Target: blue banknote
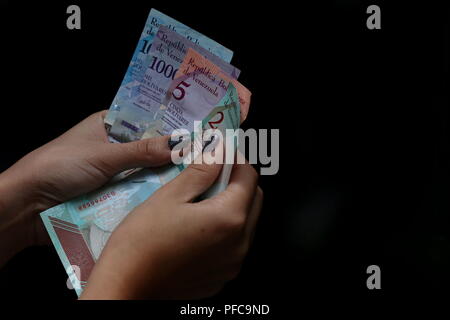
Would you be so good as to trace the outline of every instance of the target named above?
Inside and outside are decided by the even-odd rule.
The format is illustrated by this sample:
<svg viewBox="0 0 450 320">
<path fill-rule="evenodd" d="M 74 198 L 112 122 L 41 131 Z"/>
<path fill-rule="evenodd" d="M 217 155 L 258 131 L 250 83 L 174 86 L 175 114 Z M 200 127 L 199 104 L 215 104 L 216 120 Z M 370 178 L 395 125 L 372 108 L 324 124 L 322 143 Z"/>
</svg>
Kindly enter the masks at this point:
<svg viewBox="0 0 450 320">
<path fill-rule="evenodd" d="M 159 178 L 153 171 L 144 169 L 118 182 L 107 185 L 95 191 L 49 209 L 41 213 L 41 217 L 47 231 L 72 284 L 79 296 L 87 282 L 88 277 L 107 241 L 112 232 L 128 213 L 147 198 L 162 185 Z"/>
<path fill-rule="evenodd" d="M 212 53 L 182 36 L 170 29 L 164 26 L 160 26 L 154 38 L 153 43 L 148 55 L 146 57 L 147 61 L 142 64 L 148 66 L 143 74 L 140 84 L 135 94 L 127 99 L 122 99 L 120 109 L 110 130 L 109 135 L 119 142 L 127 142 L 141 139 L 143 134 L 157 117 L 161 105 L 169 87 L 175 76 L 189 48 L 193 49 L 200 54 L 216 65 L 226 74 L 231 78 L 237 79 L 241 71 Z"/>
<path fill-rule="evenodd" d="M 147 69 L 147 65 L 150 61 L 147 57 L 151 49 L 156 32 L 161 25 L 169 28 L 194 43 L 206 49 L 218 57 L 227 62 L 231 61 L 233 55 L 232 51 L 224 47 L 213 40 L 155 9 L 151 9 L 150 13 L 146 21 L 145 26 L 137 46 L 135 50 L 124 78 L 117 93 L 116 94 L 105 118 L 105 126 L 109 129 L 113 124 L 117 115 L 121 108 L 123 101 L 137 94 L 143 75 Z"/>
</svg>

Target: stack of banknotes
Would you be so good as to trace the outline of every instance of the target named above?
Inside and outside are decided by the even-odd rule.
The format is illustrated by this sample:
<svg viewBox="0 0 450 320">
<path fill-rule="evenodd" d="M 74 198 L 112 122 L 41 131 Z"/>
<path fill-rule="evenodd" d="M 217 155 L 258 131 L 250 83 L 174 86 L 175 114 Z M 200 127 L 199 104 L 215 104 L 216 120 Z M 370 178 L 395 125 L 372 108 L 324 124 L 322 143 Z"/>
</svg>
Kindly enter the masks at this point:
<svg viewBox="0 0 450 320">
<path fill-rule="evenodd" d="M 152 8 L 148 17 L 136 49 L 121 85 L 105 118 L 105 125 L 111 143 L 120 143 L 170 134 L 176 129 L 184 129 L 190 132 L 195 132 L 195 123 L 200 123 L 201 129 L 237 129 L 248 113 L 251 95 L 250 91 L 237 81 L 240 71 L 230 64 L 233 52 L 200 33 Z M 80 295 L 95 264 L 112 232 L 131 210 L 144 201 L 154 192 L 179 174 L 187 166 L 184 164 L 171 165 L 155 169 L 140 168 L 122 173 L 102 188 L 42 212 L 41 217 L 69 277 L 70 284 Z M 218 179 L 205 196 L 210 196 L 226 188 L 231 171 L 231 165 L 225 165 Z"/>
</svg>

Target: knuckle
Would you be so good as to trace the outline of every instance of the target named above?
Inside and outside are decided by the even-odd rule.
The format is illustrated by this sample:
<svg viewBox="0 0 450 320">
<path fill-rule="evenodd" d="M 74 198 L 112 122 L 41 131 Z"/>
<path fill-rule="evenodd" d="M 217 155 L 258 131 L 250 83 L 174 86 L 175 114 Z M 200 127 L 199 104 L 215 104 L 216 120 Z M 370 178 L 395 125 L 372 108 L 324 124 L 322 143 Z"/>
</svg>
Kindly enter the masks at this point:
<svg viewBox="0 0 450 320">
<path fill-rule="evenodd" d="M 247 164 L 249 169 L 248 168 L 249 174 L 250 174 L 252 179 L 255 181 L 257 181 L 259 177 L 259 175 L 255 168 L 250 164 Z"/>
<path fill-rule="evenodd" d="M 103 118 L 106 114 L 108 110 L 102 110 L 97 112 L 96 112 L 91 115 L 97 117 L 101 117 Z"/>
<path fill-rule="evenodd" d="M 100 111 L 93 113 L 86 118 L 86 120 L 91 119 L 99 119 L 103 120 L 106 115 L 107 111 L 108 110 L 103 110 L 101 111 Z"/>
<path fill-rule="evenodd" d="M 192 164 L 186 169 L 189 169 L 189 171 L 197 175 L 209 176 L 214 169 L 214 167 L 213 165 L 203 164 Z"/>
<path fill-rule="evenodd" d="M 257 189 L 257 196 L 262 202 L 264 198 L 264 192 L 260 186 L 258 186 Z"/>
<path fill-rule="evenodd" d="M 261 200 L 264 199 L 264 192 L 263 190 L 259 185 L 257 189 L 256 187 L 256 191 L 258 195 L 261 199 Z"/>
<path fill-rule="evenodd" d="M 217 176 L 216 173 L 217 165 L 201 164 L 190 164 L 185 170 L 187 175 L 191 177 L 195 177 L 195 178 L 192 183 L 205 184 L 213 183 Z"/>
<path fill-rule="evenodd" d="M 153 159 L 153 150 L 152 146 L 150 142 L 145 140 L 141 140 L 134 144 L 134 150 L 137 156 L 146 161 L 152 161 Z"/>
<path fill-rule="evenodd" d="M 223 215 L 222 219 L 220 221 L 220 227 L 226 234 L 230 236 L 234 236 L 238 235 L 242 232 L 243 232 L 246 220 L 245 214 L 243 214 L 240 212 L 233 212 L 235 213 Z"/>
<path fill-rule="evenodd" d="M 152 142 L 149 140 L 142 140 L 141 143 L 141 149 L 144 155 L 145 154 L 147 156 L 152 155 L 154 151 L 154 147 Z"/>
</svg>

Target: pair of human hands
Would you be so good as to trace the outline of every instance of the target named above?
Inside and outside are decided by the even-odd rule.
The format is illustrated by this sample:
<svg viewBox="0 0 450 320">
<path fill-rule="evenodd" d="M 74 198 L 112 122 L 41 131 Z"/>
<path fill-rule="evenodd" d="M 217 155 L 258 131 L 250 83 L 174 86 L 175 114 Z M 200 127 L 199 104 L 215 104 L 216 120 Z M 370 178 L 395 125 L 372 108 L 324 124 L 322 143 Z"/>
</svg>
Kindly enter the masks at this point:
<svg viewBox="0 0 450 320">
<path fill-rule="evenodd" d="M 237 275 L 252 239 L 262 204 L 262 191 L 257 185 L 257 172 L 248 164 L 235 165 L 227 189 L 212 198 L 197 202 L 192 202 L 213 184 L 222 169 L 220 165 L 192 164 L 176 178 L 161 188 L 129 214 L 113 233 L 94 268 L 81 298 L 91 299 L 154 298 L 199 298 L 209 296 L 219 291 L 225 283 Z M 109 144 L 103 122 L 105 111 L 90 116 L 58 138 L 27 155 L 0 175 L 0 192 L 4 194 L 0 204 L 0 232 L 1 248 L 0 265 L 18 251 L 28 246 L 50 242 L 37 213 L 50 207 L 102 186 L 118 173 L 127 169 L 139 167 L 156 167 L 170 162 L 170 151 L 167 137 L 155 138 L 120 144 Z M 6 240 L 15 239 L 13 246 Z"/>
</svg>

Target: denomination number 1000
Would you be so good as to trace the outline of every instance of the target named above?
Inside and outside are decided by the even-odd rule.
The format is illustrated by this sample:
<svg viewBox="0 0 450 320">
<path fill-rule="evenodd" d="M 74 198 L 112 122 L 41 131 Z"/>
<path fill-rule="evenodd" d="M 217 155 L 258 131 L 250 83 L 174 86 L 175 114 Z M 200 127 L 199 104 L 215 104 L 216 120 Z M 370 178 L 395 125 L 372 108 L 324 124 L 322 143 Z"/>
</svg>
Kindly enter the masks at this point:
<svg viewBox="0 0 450 320">
<path fill-rule="evenodd" d="M 155 56 L 153 56 L 153 59 L 150 66 L 151 69 L 156 71 L 156 72 L 164 74 L 165 78 L 170 78 L 173 80 L 175 75 L 178 70 L 179 69 L 174 69 L 173 65 L 167 64 L 166 64 L 164 60 L 159 59 Z"/>
</svg>

